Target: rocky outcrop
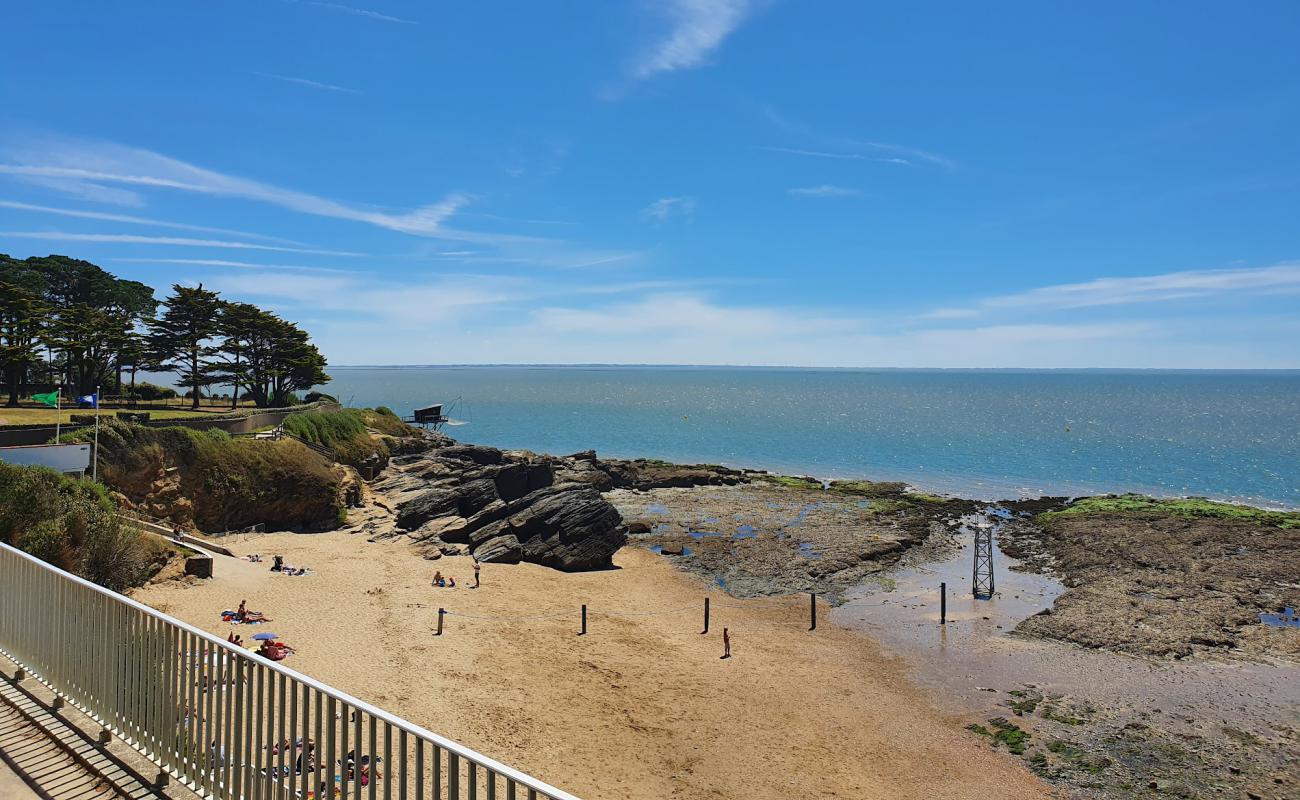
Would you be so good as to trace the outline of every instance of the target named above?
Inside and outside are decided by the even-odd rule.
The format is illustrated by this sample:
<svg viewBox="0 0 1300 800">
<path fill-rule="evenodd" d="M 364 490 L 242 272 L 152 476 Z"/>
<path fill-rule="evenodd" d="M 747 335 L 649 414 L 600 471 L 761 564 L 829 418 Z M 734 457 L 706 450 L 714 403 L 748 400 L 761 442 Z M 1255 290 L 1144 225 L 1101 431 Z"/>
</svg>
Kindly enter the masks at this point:
<svg viewBox="0 0 1300 800">
<path fill-rule="evenodd" d="M 582 483 L 601 491 L 622 488 L 640 490 L 663 488 L 684 488 L 713 485 L 732 485 L 749 482 L 762 473 L 734 469 L 717 465 L 679 465 L 652 459 L 618 460 L 601 460 L 590 450 L 563 457 L 546 457 L 554 466 L 558 481 Z"/>
<path fill-rule="evenodd" d="M 1029 570 L 1055 573 L 1067 588 L 1052 607 L 1018 624 L 1017 633 L 1068 641 L 1084 647 L 1109 649 L 1147 657 L 1178 659 L 1205 652 L 1228 658 L 1283 658 L 1300 662 L 1300 630 L 1262 624 L 1260 617 L 1294 603 L 1296 578 L 1300 573 L 1300 529 L 1253 519 L 1189 516 L 1160 509 L 1148 511 L 1094 511 L 1046 514 L 1009 520 L 999 528 L 999 547 Z"/>
<path fill-rule="evenodd" d="M 452 444 L 393 461 L 396 469 L 375 483 L 374 489 L 394 502 L 396 528 L 420 544 L 430 558 L 446 554 L 448 545 L 465 545 L 481 561 L 512 563 L 527 561 L 567 571 L 611 568 L 613 555 L 627 540 L 619 512 L 588 482 L 557 479 L 557 466 L 562 460 L 521 453 L 507 453 L 491 447 Z"/>
</svg>

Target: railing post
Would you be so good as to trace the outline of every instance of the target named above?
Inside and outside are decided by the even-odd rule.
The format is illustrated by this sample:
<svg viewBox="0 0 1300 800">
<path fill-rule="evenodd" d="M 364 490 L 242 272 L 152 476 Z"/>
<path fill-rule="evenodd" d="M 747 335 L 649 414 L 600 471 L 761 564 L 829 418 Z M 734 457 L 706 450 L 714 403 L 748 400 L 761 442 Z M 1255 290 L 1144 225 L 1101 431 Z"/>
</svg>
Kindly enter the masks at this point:
<svg viewBox="0 0 1300 800">
<path fill-rule="evenodd" d="M 703 635 L 709 633 L 710 615 L 710 597 L 704 597 L 704 625 L 701 634 Z"/>
<path fill-rule="evenodd" d="M 585 635 L 587 632 L 587 608 L 586 604 L 581 604 L 581 629 L 579 635 Z"/>
<path fill-rule="evenodd" d="M 811 622 L 809 630 L 811 631 L 816 630 L 817 623 L 816 610 L 816 598 L 817 596 L 815 592 L 810 592 L 810 616 Z"/>
<path fill-rule="evenodd" d="M 441 636 L 443 632 L 445 609 L 440 607 L 438 610 L 437 625 L 435 636 Z"/>
<path fill-rule="evenodd" d="M 940 587 L 940 625 L 946 625 L 946 582 L 941 582 Z"/>
</svg>

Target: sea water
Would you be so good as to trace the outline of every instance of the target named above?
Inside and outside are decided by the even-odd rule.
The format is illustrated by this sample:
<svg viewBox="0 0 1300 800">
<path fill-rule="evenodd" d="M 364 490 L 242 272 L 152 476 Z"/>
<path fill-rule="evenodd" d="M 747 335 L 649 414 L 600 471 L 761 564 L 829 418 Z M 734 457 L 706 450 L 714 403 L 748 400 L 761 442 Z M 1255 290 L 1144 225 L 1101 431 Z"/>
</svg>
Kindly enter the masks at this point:
<svg viewBox="0 0 1300 800">
<path fill-rule="evenodd" d="M 1024 496 L 1138 491 L 1160 495 L 1198 495 L 1272 506 L 1300 507 L 1300 372 L 846 370 L 677 367 L 330 367 L 333 382 L 321 388 L 351 406 L 388 406 L 401 415 L 438 401 L 459 424 L 444 429 L 463 441 L 558 454 L 590 449 L 610 457 L 643 457 L 764 469 L 821 477 L 907 481 L 925 490 L 989 499 Z"/>
</svg>

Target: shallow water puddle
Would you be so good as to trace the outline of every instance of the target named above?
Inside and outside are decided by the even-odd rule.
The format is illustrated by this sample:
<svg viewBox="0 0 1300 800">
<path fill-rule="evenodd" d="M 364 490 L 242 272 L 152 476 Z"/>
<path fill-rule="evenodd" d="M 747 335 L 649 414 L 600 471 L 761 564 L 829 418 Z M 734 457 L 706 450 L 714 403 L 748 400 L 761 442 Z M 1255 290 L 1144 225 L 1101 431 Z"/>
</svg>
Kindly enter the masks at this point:
<svg viewBox="0 0 1300 800">
<path fill-rule="evenodd" d="M 1294 607 L 1286 607 L 1281 613 L 1261 613 L 1259 616 L 1262 624 L 1272 627 L 1284 628 L 1289 627 L 1300 628 L 1300 617 Z"/>
<path fill-rule="evenodd" d="M 647 513 L 661 515 L 667 515 L 669 512 L 665 505 L 657 503 L 647 505 L 646 509 Z"/>
<path fill-rule="evenodd" d="M 663 545 L 654 544 L 656 545 L 650 545 L 647 549 L 654 553 L 667 556 L 678 555 L 675 553 L 666 553 Z M 693 555 L 693 551 L 688 547 L 683 547 L 680 556 L 685 557 Z"/>
<path fill-rule="evenodd" d="M 1026 683 L 1054 692 L 1091 697 L 1139 708 L 1161 708 L 1166 715 L 1178 714 L 1197 719 L 1213 716 L 1263 734 L 1265 721 L 1277 718 L 1277 699 L 1289 692 L 1287 672 L 1265 665 L 1201 662 L 1162 665 L 1106 651 L 1085 649 L 1057 642 L 1008 635 L 1019 622 L 1048 608 L 1064 590 L 1059 582 L 1044 576 L 1011 570 L 1016 563 L 994 545 L 995 596 L 985 601 L 972 598 L 973 519 L 966 519 L 958 533 L 960 547 L 956 552 L 932 562 L 907 566 L 879 576 L 847 593 L 848 602 L 829 613 L 837 625 L 863 631 L 909 660 L 921 682 L 947 690 L 934 695 L 964 712 L 988 713 L 1006 697 L 1001 693 Z M 947 583 L 947 625 L 939 625 L 939 583 Z"/>
<path fill-rule="evenodd" d="M 744 539 L 757 538 L 758 533 L 753 525 L 745 523 L 737 526 L 737 530 L 732 534 L 732 538 L 737 540 Z"/>
<path fill-rule="evenodd" d="M 798 547 L 798 551 L 799 555 L 812 559 L 822 559 L 823 554 L 815 549 L 812 543 L 806 542 L 801 542 Z"/>
</svg>

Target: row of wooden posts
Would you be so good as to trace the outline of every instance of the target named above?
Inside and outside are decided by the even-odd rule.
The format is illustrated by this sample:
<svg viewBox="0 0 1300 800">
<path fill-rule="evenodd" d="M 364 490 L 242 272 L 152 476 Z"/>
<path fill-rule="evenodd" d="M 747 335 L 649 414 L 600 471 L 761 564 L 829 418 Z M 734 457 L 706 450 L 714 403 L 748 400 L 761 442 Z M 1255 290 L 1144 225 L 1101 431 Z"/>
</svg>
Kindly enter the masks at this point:
<svg viewBox="0 0 1300 800">
<path fill-rule="evenodd" d="M 703 628 L 701 635 L 707 634 L 710 628 L 711 608 L 711 599 L 705 596 L 703 607 Z M 817 629 L 817 593 L 809 593 L 810 603 L 810 631 Z M 580 605 L 580 629 L 577 635 L 586 635 L 588 631 L 588 608 L 586 603 Z M 441 606 L 438 610 L 436 631 L 434 635 L 439 636 L 443 635 L 445 616 L 449 613 Z"/>
<path fill-rule="evenodd" d="M 809 593 L 810 603 L 810 632 L 817 629 L 817 593 Z M 940 607 L 940 625 L 946 625 L 946 582 L 941 582 L 939 591 Z M 711 605 L 710 598 L 705 597 L 703 603 L 703 628 L 701 635 L 708 634 L 710 625 Z M 577 635 L 586 635 L 588 631 L 588 617 L 587 604 L 580 605 L 580 630 Z M 443 635 L 444 629 L 444 619 L 447 613 L 445 608 L 440 607 L 438 611 L 436 631 L 434 635 L 439 636 Z"/>
</svg>

